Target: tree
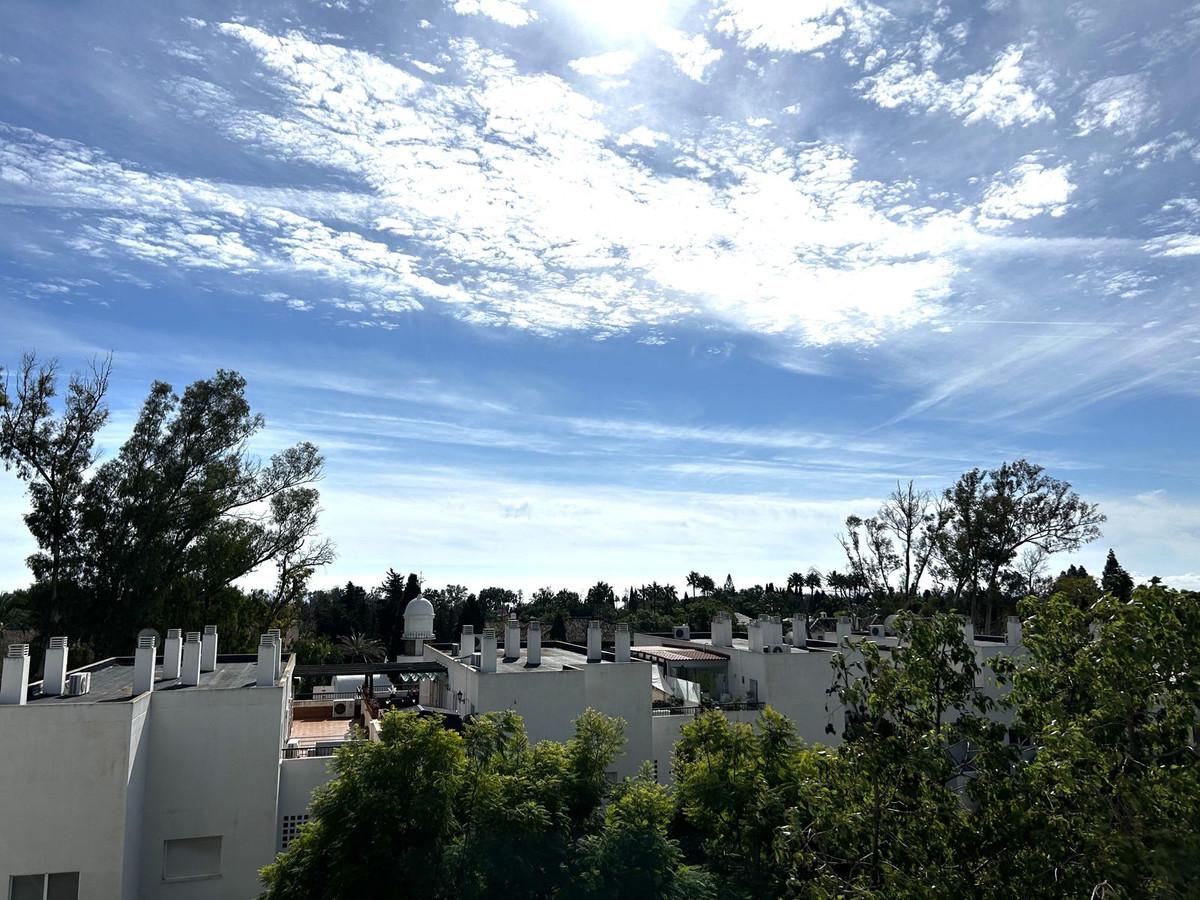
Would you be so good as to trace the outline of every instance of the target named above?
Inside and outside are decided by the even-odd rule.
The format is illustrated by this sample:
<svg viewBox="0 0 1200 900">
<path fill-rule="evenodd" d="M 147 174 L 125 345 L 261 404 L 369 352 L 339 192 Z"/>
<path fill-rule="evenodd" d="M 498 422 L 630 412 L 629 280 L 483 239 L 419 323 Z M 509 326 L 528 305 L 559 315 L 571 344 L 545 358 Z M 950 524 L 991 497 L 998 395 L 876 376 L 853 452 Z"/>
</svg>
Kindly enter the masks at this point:
<svg viewBox="0 0 1200 900">
<path fill-rule="evenodd" d="M 315 792 L 308 821 L 286 851 L 262 871 L 266 897 L 275 900 L 307 900 L 318 896 L 330 900 L 386 900 L 390 898 L 447 898 L 446 887 L 455 877 L 449 866 L 449 850 L 462 829 L 455 814 L 468 763 L 461 736 L 442 727 L 441 721 L 393 711 L 381 718 L 380 740 L 352 742 L 338 750 L 333 760 L 334 779 Z M 364 865 L 364 860 L 389 860 L 389 865 Z"/>
<path fill-rule="evenodd" d="M 1027 596 L 1031 596 L 1037 593 L 1036 586 L 1042 579 L 1048 554 L 1041 548 L 1036 546 L 1026 547 L 1022 552 L 1015 567 L 1016 572 L 1020 575 L 1023 580 L 1024 589 Z"/>
<path fill-rule="evenodd" d="M 1074 550 L 1099 536 L 1104 517 L 1096 505 L 1083 501 L 1068 482 L 1050 477 L 1041 467 L 1021 459 L 986 472 L 976 469 L 963 474 L 955 485 L 943 495 L 948 519 L 939 541 L 939 555 L 954 584 L 953 598 L 956 602 L 965 594 L 970 596 L 972 618 L 976 618 L 981 597 L 986 600 L 985 631 L 989 632 L 1002 571 L 1024 547 L 1036 547 L 1049 554 Z"/>
<path fill-rule="evenodd" d="M 727 596 L 734 594 L 736 590 L 732 579 L 731 574 L 727 574 L 722 590 Z"/>
<path fill-rule="evenodd" d="M 622 721 L 587 710 L 575 722 L 575 736 L 563 743 L 547 741 L 530 748 L 520 717 L 511 711 L 474 716 L 461 735 L 444 728 L 440 721 L 394 710 L 382 716 L 379 742 L 357 741 L 340 748 L 333 759 L 335 778 L 315 795 L 308 822 L 288 850 L 262 871 L 268 899 L 321 897 L 325 900 L 422 897 L 437 900 L 505 895 L 541 898 L 581 896 L 614 873 L 595 873 L 594 862 L 609 859 L 617 847 L 626 848 L 631 834 L 661 835 L 663 822 L 638 823 L 638 812 L 662 813 L 661 804 L 647 806 L 620 794 L 605 816 L 604 805 L 613 789 L 606 775 L 624 742 Z M 646 871 L 668 886 L 680 881 L 657 860 L 645 858 Z M 390 865 L 363 865 L 363 859 L 389 859 Z M 671 849 L 669 840 L 641 850 Z"/>
<path fill-rule="evenodd" d="M 936 549 L 938 540 L 946 524 L 948 512 L 944 504 L 933 500 L 929 492 L 916 490 L 912 479 L 903 488 L 899 483 L 879 509 L 877 520 L 884 530 L 890 534 L 895 546 L 901 574 L 899 590 L 907 602 L 918 593 L 920 583 Z"/>
<path fill-rule="evenodd" d="M 692 597 L 695 597 L 696 593 L 700 588 L 703 577 L 697 571 L 693 570 L 686 576 L 685 581 L 686 585 L 692 590 Z"/>
<path fill-rule="evenodd" d="M 94 450 L 95 436 L 109 416 L 105 401 L 111 370 L 111 358 L 91 364 L 89 373 L 71 375 L 61 417 L 55 418 L 52 400 L 57 396 L 58 372 L 56 360 L 39 365 L 33 353 L 24 354 L 15 381 L 7 377 L 0 384 L 0 460 L 27 484 L 32 508 L 24 519 L 40 550 L 28 560 L 35 578 L 48 588 L 39 594 L 38 627 L 43 637 L 59 627 L 61 619 L 60 592 L 64 580 L 75 582 L 79 576 L 80 533 L 79 522 L 87 473 L 98 457 Z"/>
<path fill-rule="evenodd" d="M 351 632 L 350 634 L 339 638 L 338 647 L 344 657 L 353 660 L 359 660 L 365 663 L 370 662 L 379 662 L 384 656 L 385 648 L 381 641 L 376 638 L 368 636 L 359 632 Z"/>
<path fill-rule="evenodd" d="M 603 614 L 609 614 L 615 609 L 616 599 L 614 590 L 608 583 L 600 581 L 587 591 L 586 602 L 590 615 L 597 616 Z"/>
<path fill-rule="evenodd" d="M 1129 574 L 1119 563 L 1113 551 L 1110 547 L 1101 579 L 1101 587 L 1104 592 L 1124 601 L 1130 601 L 1134 586 L 1133 579 Z"/>
<path fill-rule="evenodd" d="M 877 596 L 892 593 L 893 589 L 891 582 L 892 575 L 901 566 L 900 558 L 895 551 L 894 542 L 884 521 L 876 517 L 862 518 L 852 515 L 845 519 L 845 533 L 838 537 L 846 555 L 851 572 L 862 580 L 870 591 Z"/>
<path fill-rule="evenodd" d="M 713 896 L 712 886 L 704 873 L 696 868 L 683 865 L 679 843 L 668 834 L 674 808 L 670 791 L 645 774 L 619 786 L 605 812 L 604 827 L 597 833 L 583 838 L 579 843 L 580 873 L 575 879 L 572 894 L 584 900 L 618 898 L 633 900 L 699 900 Z"/>
<path fill-rule="evenodd" d="M 322 459 L 314 445 L 304 442 L 274 455 L 266 466 L 248 452 L 248 442 L 265 424 L 244 399 L 245 381 L 235 372 L 219 371 L 214 378 L 195 382 L 180 397 L 165 383 L 155 382 L 130 436 L 116 457 L 90 471 L 94 433 L 107 416 L 103 402 L 109 367 L 93 366 L 92 376 L 71 378 L 64 414 L 54 421 L 50 407 L 57 377 L 53 366 L 39 367 L 30 355 L 24 360 L 15 405 L 6 397 L 2 417 L 5 460 L 32 479 L 30 527 L 49 552 L 31 562 L 44 602 L 39 627 L 43 634 L 66 621 L 100 653 L 126 652 L 138 629 L 148 622 L 173 620 L 199 628 L 199 613 L 240 598 L 239 619 L 251 608 L 259 614 L 258 629 L 283 620 L 285 609 L 298 602 L 312 569 L 332 559 L 332 547 L 316 535 L 319 494 L 313 486 L 322 473 Z M 263 565 L 276 566 L 278 579 L 272 594 L 241 594 L 233 583 Z M 69 578 L 71 595 L 65 607 L 63 592 Z"/>
</svg>

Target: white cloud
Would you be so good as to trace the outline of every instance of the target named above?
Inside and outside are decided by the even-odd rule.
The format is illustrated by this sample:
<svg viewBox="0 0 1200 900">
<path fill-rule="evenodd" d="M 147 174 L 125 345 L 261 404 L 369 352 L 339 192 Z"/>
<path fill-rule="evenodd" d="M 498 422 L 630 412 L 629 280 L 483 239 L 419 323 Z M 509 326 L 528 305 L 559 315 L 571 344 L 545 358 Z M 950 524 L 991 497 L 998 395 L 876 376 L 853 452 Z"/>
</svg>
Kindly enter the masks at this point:
<svg viewBox="0 0 1200 900">
<path fill-rule="evenodd" d="M 949 81 L 942 80 L 933 70 L 919 67 L 908 59 L 899 59 L 858 83 L 865 96 L 884 109 L 909 107 L 916 111 L 945 111 L 961 118 L 969 124 L 988 120 L 1002 127 L 1024 125 L 1054 119 L 1053 111 L 1029 82 L 1033 79 L 1023 63 L 1025 50 L 1013 44 L 1000 54 L 990 69 Z"/>
<path fill-rule="evenodd" d="M 1148 241 L 1145 246 L 1148 251 L 1158 256 L 1167 257 L 1182 257 L 1200 255 L 1200 234 L 1188 233 L 1179 233 L 1162 236 Z"/>
<path fill-rule="evenodd" d="M 653 130 L 645 126 L 638 126 L 619 136 L 616 142 L 621 146 L 638 146 L 653 147 L 660 143 L 669 142 L 670 138 L 664 133 Z"/>
<path fill-rule="evenodd" d="M 538 17 L 536 11 L 528 9 L 524 0 L 454 0 L 453 9 L 461 15 L 483 15 L 505 25 L 512 27 L 520 27 L 528 24 Z"/>
<path fill-rule="evenodd" d="M 1066 165 L 1048 168 L 1030 158 L 1014 167 L 1004 176 L 994 182 L 985 190 L 979 212 L 982 217 L 995 220 L 1021 220 L 1048 213 L 1052 216 L 1061 216 L 1067 209 L 1066 204 L 1075 187 L 1070 178 L 1070 168 Z"/>
<path fill-rule="evenodd" d="M 814 51 L 847 35 L 855 37 L 859 43 L 867 43 L 873 38 L 887 13 L 879 6 L 863 0 L 744 0 L 720 0 L 717 9 L 716 31 L 736 38 L 742 46 L 753 49 L 802 53 Z"/>
<path fill-rule="evenodd" d="M 710 45 L 703 35 L 689 35 L 675 29 L 666 28 L 656 31 L 652 38 L 659 49 L 669 54 L 680 71 L 696 81 L 703 81 L 708 67 L 722 57 L 723 51 Z"/>
<path fill-rule="evenodd" d="M 609 148 L 661 141 L 661 133 L 632 129 L 612 140 L 603 108 L 555 76 L 519 74 L 512 61 L 466 40 L 455 44 L 455 63 L 467 82 L 452 85 L 422 80 L 364 52 L 230 24 L 221 30 L 252 48 L 286 104 L 279 114 L 254 113 L 214 102 L 207 119 L 256 152 L 352 173 L 367 189 L 354 195 L 267 191 L 154 175 L 122 166 L 83 146 L 63 145 L 51 153 L 18 140 L 5 145 L 27 193 L 45 203 L 90 203 L 115 212 L 85 226 L 74 240 L 83 253 L 130 256 L 164 265 L 327 278 L 332 292 L 368 308 L 352 322 L 390 325 L 395 314 L 430 302 L 470 323 L 515 326 L 544 334 L 577 329 L 605 335 L 695 318 L 811 344 L 868 343 L 935 317 L 959 267 L 952 256 L 964 233 L 962 220 L 926 207 L 892 219 L 893 189 L 855 177 L 855 159 L 836 145 L 780 146 L 746 125 L 716 122 L 699 135 L 671 136 L 679 167 L 720 175 L 712 180 L 651 173 L 639 160 Z M 453 275 L 425 260 L 455 258 Z M 405 240 L 402 246 L 380 239 L 376 227 Z"/>
<path fill-rule="evenodd" d="M 1152 97 L 1148 76 L 1138 73 L 1101 79 L 1088 87 L 1084 93 L 1082 106 L 1075 119 L 1079 135 L 1087 135 L 1100 129 L 1108 130 L 1117 135 L 1126 136 L 1134 134 L 1148 125 L 1157 113 L 1157 106 Z"/>
<path fill-rule="evenodd" d="M 571 60 L 569 64 L 570 68 L 583 75 L 608 77 L 621 75 L 629 71 L 637 61 L 637 54 L 628 50 L 618 50 L 598 55 Z"/>
</svg>

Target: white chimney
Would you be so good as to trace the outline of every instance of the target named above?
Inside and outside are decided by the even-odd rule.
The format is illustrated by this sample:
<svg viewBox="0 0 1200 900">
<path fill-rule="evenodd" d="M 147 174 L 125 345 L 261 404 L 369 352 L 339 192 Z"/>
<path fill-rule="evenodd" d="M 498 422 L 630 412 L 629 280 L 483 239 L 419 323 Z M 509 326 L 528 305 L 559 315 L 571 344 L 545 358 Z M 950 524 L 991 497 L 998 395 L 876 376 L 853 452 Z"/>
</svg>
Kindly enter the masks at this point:
<svg viewBox="0 0 1200 900">
<path fill-rule="evenodd" d="M 974 625 L 972 620 L 968 617 L 964 617 L 962 625 L 962 630 L 964 641 L 968 647 L 974 647 Z"/>
<path fill-rule="evenodd" d="M 631 636 L 629 624 L 622 622 L 615 625 L 615 650 L 614 655 L 616 663 L 629 663 L 631 660 Z"/>
<path fill-rule="evenodd" d="M 136 696 L 153 691 L 154 682 L 156 649 L 157 639 L 155 635 L 144 635 L 139 638 L 135 654 L 132 696 Z"/>
<path fill-rule="evenodd" d="M 479 671 L 483 673 L 495 673 L 497 669 L 496 644 L 496 635 L 494 629 L 485 628 L 480 635 L 480 660 Z"/>
<path fill-rule="evenodd" d="M 66 675 L 68 659 L 68 638 L 64 636 L 50 637 L 49 646 L 45 654 L 42 694 L 52 696 L 62 696 L 66 690 Z"/>
<path fill-rule="evenodd" d="M 806 649 L 808 636 L 807 631 L 807 622 L 803 616 L 793 616 L 792 639 L 793 646 L 802 649 Z"/>
<path fill-rule="evenodd" d="M 203 632 L 200 665 L 201 672 L 210 672 L 215 670 L 216 666 L 218 637 L 216 625 L 206 625 Z"/>
<path fill-rule="evenodd" d="M 764 647 L 763 623 L 761 619 L 757 619 L 750 622 L 748 626 L 749 648 L 750 652 L 762 652 Z"/>
<path fill-rule="evenodd" d="M 258 651 L 256 673 L 256 685 L 260 687 L 273 687 L 276 682 L 275 676 L 276 640 L 274 635 L 269 632 L 261 636 Z"/>
<path fill-rule="evenodd" d="M 1007 620 L 1007 624 L 1006 645 L 1014 647 L 1021 646 L 1023 638 L 1022 633 L 1022 624 L 1020 618 L 1016 616 L 1010 616 Z"/>
<path fill-rule="evenodd" d="M 587 631 L 587 661 L 590 663 L 598 663 L 602 661 L 602 635 L 601 624 L 599 620 L 590 620 Z"/>
<path fill-rule="evenodd" d="M 541 627 L 540 620 L 536 619 L 531 619 L 528 624 L 527 629 L 527 647 L 526 656 L 527 658 L 526 667 L 535 667 L 540 666 L 541 656 Z"/>
<path fill-rule="evenodd" d="M 712 646 L 727 647 L 732 647 L 732 618 L 728 612 L 718 612 L 712 621 L 710 638 Z"/>
<path fill-rule="evenodd" d="M 197 632 L 188 632 L 183 646 L 180 676 L 180 684 L 186 686 L 198 686 L 201 667 L 201 634 Z"/>
<path fill-rule="evenodd" d="M 784 644 L 782 618 L 778 616 L 769 616 L 767 619 L 766 645 L 771 648 L 777 647 Z"/>
<path fill-rule="evenodd" d="M 172 628 L 168 630 L 163 652 L 163 679 L 168 680 L 176 679 L 180 676 L 182 645 L 182 630 L 178 628 Z"/>
<path fill-rule="evenodd" d="M 519 659 L 520 655 L 520 624 L 515 614 L 509 618 L 506 624 L 505 636 L 504 659 L 507 661 L 515 661 Z"/>
<path fill-rule="evenodd" d="M 27 701 L 30 665 L 29 644 L 10 644 L 0 674 L 0 705 L 25 705 Z"/>
<path fill-rule="evenodd" d="M 473 625 L 469 624 L 464 624 L 462 628 L 458 653 L 459 657 L 464 657 L 473 655 L 475 651 L 475 646 L 476 640 Z"/>
<path fill-rule="evenodd" d="M 280 629 L 269 629 L 266 633 L 272 637 L 274 646 L 274 681 L 278 682 L 282 673 L 282 635 Z"/>
<path fill-rule="evenodd" d="M 836 639 L 839 646 L 845 644 L 850 640 L 852 632 L 851 629 L 851 619 L 847 616 L 842 616 L 837 618 L 836 627 Z"/>
</svg>

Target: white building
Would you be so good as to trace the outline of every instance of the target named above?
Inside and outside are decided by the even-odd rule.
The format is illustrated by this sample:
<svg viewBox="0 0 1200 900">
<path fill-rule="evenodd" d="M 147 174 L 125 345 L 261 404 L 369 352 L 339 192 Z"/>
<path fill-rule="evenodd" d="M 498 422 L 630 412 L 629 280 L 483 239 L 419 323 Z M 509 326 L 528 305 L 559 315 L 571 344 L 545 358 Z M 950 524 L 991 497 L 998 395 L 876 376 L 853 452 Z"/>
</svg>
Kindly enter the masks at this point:
<svg viewBox="0 0 1200 900">
<path fill-rule="evenodd" d="M 183 638 L 176 630 L 170 631 L 160 656 L 152 638 L 142 638 L 134 657 L 107 659 L 66 674 L 66 638 L 52 639 L 42 682 L 29 683 L 28 646 L 12 645 L 5 659 L 0 690 L 0 793 L 8 811 L 0 830 L 0 897 L 66 900 L 255 897 L 261 890 L 257 870 L 274 857 L 278 843 L 282 745 L 287 733 L 292 662 L 283 663 L 276 635 L 265 636 L 258 655 L 218 655 L 215 627 Z"/>
<path fill-rule="evenodd" d="M 513 709 L 523 717 L 530 743 L 542 740 L 566 741 L 574 735 L 573 721 L 588 708 L 624 719 L 627 742 L 614 770 L 615 775 L 633 775 L 651 755 L 650 724 L 650 665 L 631 657 L 631 635 L 627 626 L 618 624 L 614 649 L 610 652 L 602 650 L 600 622 L 589 624 L 587 649 L 565 643 L 542 640 L 540 622 L 530 621 L 524 643 L 520 625 L 515 618 L 506 623 L 504 642 L 498 649 L 496 632 L 487 628 L 478 636 L 467 626 L 452 654 L 425 644 L 425 659 L 442 663 L 448 674 L 444 693 L 433 705 L 464 715 Z"/>
<path fill-rule="evenodd" d="M 211 900 L 255 897 L 261 890 L 258 873 L 306 822 L 312 791 L 330 779 L 329 756 L 359 722 L 370 739 L 378 738 L 375 692 L 392 698 L 386 674 L 421 679 L 422 704 L 462 717 L 512 708 L 523 717 L 530 742 L 571 739 L 574 720 L 589 707 L 624 720 L 627 743 L 611 775 L 633 775 L 649 760 L 663 783 L 670 780 L 670 759 L 682 727 L 699 712 L 701 696 L 733 720 L 753 722 L 765 704 L 791 718 L 805 742 L 836 744 L 845 730 L 844 713 L 831 689 L 831 655 L 861 636 L 891 648 L 897 641 L 881 627 L 876 633 L 852 635 L 849 620 L 839 620 L 828 640 L 809 640 L 802 625 L 786 638 L 780 619 L 767 617 L 749 623 L 747 638 L 734 637 L 731 617 L 719 614 L 710 634 L 632 635 L 627 625 L 617 624 L 611 651 L 603 648 L 600 622 L 589 624 L 586 647 L 542 639 L 540 623 L 507 622 L 502 646 L 491 629 L 476 636 L 467 625 L 458 645 L 442 649 L 432 645 L 432 607 L 417 597 L 404 616 L 408 655 L 393 663 L 320 667 L 353 679 L 356 691 L 293 697 L 294 659 L 283 660 L 278 631 L 263 635 L 257 655 L 218 655 L 216 628 L 185 636 L 170 630 L 160 654 L 154 637 L 142 638 L 134 656 L 108 659 L 67 673 L 67 638 L 51 639 L 42 682 L 30 683 L 27 645 L 11 645 L 0 675 L 0 794 L 10 814 L 0 821 L 0 900 Z M 1012 619 L 1005 639 L 967 636 L 981 662 L 998 652 L 1021 653 L 1020 623 Z M 652 708 L 654 695 L 690 698 Z M 993 697 L 1001 690 L 984 674 L 980 686 Z"/>
</svg>

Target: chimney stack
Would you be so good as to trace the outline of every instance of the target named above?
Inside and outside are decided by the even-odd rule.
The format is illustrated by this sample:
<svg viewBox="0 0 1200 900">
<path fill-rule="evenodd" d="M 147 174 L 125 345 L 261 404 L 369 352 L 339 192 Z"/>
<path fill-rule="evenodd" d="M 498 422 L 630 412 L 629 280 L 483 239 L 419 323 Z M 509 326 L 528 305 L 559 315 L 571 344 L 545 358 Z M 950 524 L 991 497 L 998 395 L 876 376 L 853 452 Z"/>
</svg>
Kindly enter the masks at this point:
<svg viewBox="0 0 1200 900">
<path fill-rule="evenodd" d="M 592 663 L 598 663 L 602 661 L 602 635 L 601 624 L 599 620 L 590 620 L 587 631 L 587 662 Z"/>
<path fill-rule="evenodd" d="M 962 630 L 964 641 L 968 647 L 974 647 L 974 625 L 972 620 L 968 617 L 964 617 L 962 625 Z"/>
<path fill-rule="evenodd" d="M 182 631 L 178 628 L 172 628 L 168 630 L 164 647 L 163 660 L 163 679 L 170 680 L 179 678 L 181 669 L 182 637 Z"/>
<path fill-rule="evenodd" d="M 200 662 L 200 671 L 205 672 L 215 671 L 216 665 L 218 636 L 217 635 L 217 625 L 206 625 L 203 632 Z"/>
<path fill-rule="evenodd" d="M 472 624 L 464 624 L 461 633 L 458 653 L 459 657 L 464 657 L 473 655 L 475 651 L 476 638 Z"/>
<path fill-rule="evenodd" d="M 273 687 L 276 682 L 275 676 L 276 640 L 274 635 L 269 632 L 261 636 L 258 651 L 256 673 L 256 685 L 260 687 Z"/>
<path fill-rule="evenodd" d="M 806 619 L 802 616 L 793 616 L 792 642 L 793 646 L 802 649 L 806 649 L 808 636 Z"/>
<path fill-rule="evenodd" d="M 188 632 L 183 647 L 180 677 L 180 684 L 184 686 L 198 686 L 201 667 L 201 634 L 197 632 Z"/>
<path fill-rule="evenodd" d="M 282 638 L 281 629 L 268 629 L 267 634 L 272 637 L 274 646 L 274 667 L 273 678 L 276 683 L 280 679 L 282 672 Z"/>
<path fill-rule="evenodd" d="M 763 623 L 761 619 L 755 619 L 748 624 L 749 651 L 753 652 L 762 652 L 764 647 Z"/>
<path fill-rule="evenodd" d="M 847 616 L 842 616 L 837 618 L 836 627 L 836 639 L 839 646 L 843 645 L 849 642 L 852 634 L 851 627 L 851 619 Z"/>
<path fill-rule="evenodd" d="M 479 671 L 483 673 L 495 673 L 497 669 L 496 648 L 496 638 L 495 629 L 485 628 L 480 635 L 480 660 Z"/>
<path fill-rule="evenodd" d="M 30 664 L 28 644 L 10 644 L 4 659 L 2 673 L 0 673 L 0 705 L 25 705 L 27 700 Z"/>
<path fill-rule="evenodd" d="M 630 628 L 628 623 L 622 622 L 615 625 L 615 650 L 614 655 L 616 663 L 629 663 L 631 660 L 631 635 Z"/>
<path fill-rule="evenodd" d="M 527 660 L 526 667 L 535 667 L 540 666 L 541 656 L 541 627 L 540 620 L 536 619 L 531 619 L 528 624 L 527 631 L 527 651 L 526 656 Z"/>
<path fill-rule="evenodd" d="M 132 689 L 133 697 L 153 691 L 154 682 L 157 637 L 153 635 L 145 635 L 138 638 L 138 644 L 135 652 L 134 673 Z"/>
<path fill-rule="evenodd" d="M 510 662 L 518 660 L 520 656 L 520 625 L 515 613 L 507 620 L 505 634 L 504 660 Z"/>
<path fill-rule="evenodd" d="M 61 696 L 67 691 L 66 675 L 68 659 L 68 638 L 64 636 L 50 637 L 49 647 L 46 652 L 44 663 L 44 671 L 42 687 L 42 694 L 50 696 Z"/>
<path fill-rule="evenodd" d="M 1012 647 L 1021 646 L 1023 638 L 1022 633 L 1022 624 L 1020 618 L 1016 616 L 1010 616 L 1007 620 L 1007 624 L 1006 645 Z"/>
<path fill-rule="evenodd" d="M 726 612 L 718 612 L 713 619 L 711 625 L 711 644 L 715 647 L 732 647 L 733 625 L 731 615 Z"/>
</svg>

